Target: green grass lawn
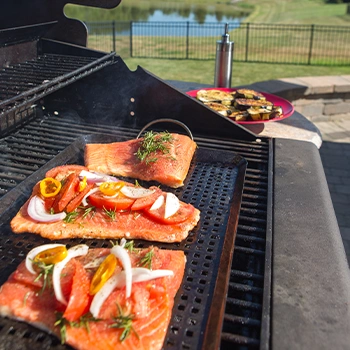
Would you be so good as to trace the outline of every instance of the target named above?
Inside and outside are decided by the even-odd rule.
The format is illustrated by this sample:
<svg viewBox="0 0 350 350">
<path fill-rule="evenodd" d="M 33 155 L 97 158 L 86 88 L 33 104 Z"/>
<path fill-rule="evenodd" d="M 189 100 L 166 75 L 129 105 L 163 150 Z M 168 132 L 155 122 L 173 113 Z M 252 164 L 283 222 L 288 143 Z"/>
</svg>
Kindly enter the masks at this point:
<svg viewBox="0 0 350 350">
<path fill-rule="evenodd" d="M 232 86 L 245 85 L 260 81 L 291 77 L 314 76 L 339 75 L 350 75 L 350 69 L 348 66 L 338 67 L 334 67 L 299 65 L 277 64 L 250 63 L 234 62 L 232 76 Z M 208 61 L 194 60 L 175 60 L 155 59 L 123 58 L 129 69 L 134 70 L 139 66 L 151 72 L 157 76 L 165 80 L 176 80 L 201 83 L 206 84 L 213 84 L 214 80 L 214 76 L 215 60 Z"/>
</svg>

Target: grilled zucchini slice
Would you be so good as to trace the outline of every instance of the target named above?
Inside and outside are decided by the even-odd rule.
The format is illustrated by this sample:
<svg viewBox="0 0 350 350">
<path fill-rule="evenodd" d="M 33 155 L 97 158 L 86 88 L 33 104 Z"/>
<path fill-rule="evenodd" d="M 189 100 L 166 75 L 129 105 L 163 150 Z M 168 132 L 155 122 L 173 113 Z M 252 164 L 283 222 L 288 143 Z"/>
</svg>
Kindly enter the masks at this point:
<svg viewBox="0 0 350 350">
<path fill-rule="evenodd" d="M 204 104 L 213 110 L 221 114 L 226 117 L 231 115 L 233 113 L 234 109 L 234 108 L 231 107 L 220 103 L 214 102 L 205 102 Z"/>
<path fill-rule="evenodd" d="M 228 92 L 212 89 L 214 90 L 199 90 L 197 93 L 197 99 L 204 103 L 210 102 L 214 102 L 223 104 L 227 105 L 231 105 L 232 102 L 234 98 L 232 94 Z"/>
<path fill-rule="evenodd" d="M 241 98 L 259 100 L 266 100 L 265 96 L 259 92 L 249 89 L 238 89 L 236 92 L 236 98 Z"/>
</svg>

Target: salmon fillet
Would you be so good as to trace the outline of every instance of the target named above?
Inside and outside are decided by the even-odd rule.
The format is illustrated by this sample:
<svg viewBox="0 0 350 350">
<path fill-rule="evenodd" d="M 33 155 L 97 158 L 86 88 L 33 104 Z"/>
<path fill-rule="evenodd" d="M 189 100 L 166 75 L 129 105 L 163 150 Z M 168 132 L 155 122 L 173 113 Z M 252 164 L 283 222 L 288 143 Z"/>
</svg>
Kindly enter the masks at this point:
<svg viewBox="0 0 350 350">
<path fill-rule="evenodd" d="M 85 165 L 91 170 L 114 175 L 135 178 L 148 181 L 153 180 L 165 185 L 175 188 L 182 186 L 189 170 L 190 164 L 196 148 L 196 143 L 187 136 L 179 134 L 171 134 L 172 141 L 166 143 L 167 151 L 164 153 L 159 151 L 151 157 L 158 160 L 150 162 L 141 161 L 136 155 L 141 143 L 144 139 L 143 138 L 126 141 L 107 144 L 86 144 L 85 151 Z"/>
<path fill-rule="evenodd" d="M 147 210 L 147 208 L 141 209 L 136 205 L 136 201 L 126 198 L 128 209 L 112 211 L 109 216 L 105 208 L 110 209 L 107 205 L 114 205 L 107 202 L 103 195 L 98 197 L 96 206 L 89 203 L 85 208 L 81 205 L 82 197 L 78 189 L 70 188 L 71 192 L 67 194 L 76 207 L 72 212 L 73 216 L 70 220 L 61 220 L 54 222 L 41 222 L 34 219 L 28 214 L 28 207 L 31 200 L 34 196 L 40 196 L 40 182 L 34 187 L 32 195 L 11 221 L 10 225 L 13 232 L 18 234 L 28 232 L 33 233 L 52 240 L 74 238 L 118 239 L 122 238 L 131 239 L 141 239 L 160 242 L 180 242 L 188 236 L 189 231 L 195 227 L 200 218 L 200 211 L 191 205 L 180 201 L 180 210 L 167 223 L 154 217 L 153 212 Z M 66 165 L 51 169 L 46 174 L 46 178 L 54 178 L 64 183 L 65 179 L 76 176 L 79 183 L 79 173 L 88 169 L 79 165 Z M 54 197 L 47 198 L 55 205 L 56 201 L 63 200 L 60 192 Z M 158 197 L 157 193 L 163 193 L 159 188 L 154 187 L 154 196 L 148 197 L 154 200 Z M 86 199 L 92 201 L 92 197 L 97 195 L 93 194 Z M 94 183 L 93 188 L 99 188 Z M 181 213 L 187 213 L 182 218 Z M 181 215 L 181 220 L 175 219 Z M 60 191 L 64 191 L 64 185 Z M 118 201 L 118 198 L 110 200 Z M 122 195 L 121 201 L 125 200 Z M 151 207 L 152 202 L 147 206 Z M 98 201 L 102 202 L 99 206 Z"/>
<path fill-rule="evenodd" d="M 95 209 L 94 215 L 89 215 L 84 218 L 84 212 L 80 210 L 80 215 L 69 223 L 61 221 L 50 223 L 42 223 L 34 220 L 27 214 L 28 201 L 11 221 L 11 228 L 13 232 L 18 234 L 28 232 L 41 235 L 41 236 L 52 240 L 72 238 L 121 239 L 119 238 L 134 239 L 142 239 L 150 241 L 165 242 L 169 243 L 174 242 L 180 242 L 188 236 L 189 231 L 194 228 L 199 220 L 200 214 L 199 210 L 195 208 L 192 215 L 184 222 L 172 225 L 168 225 L 156 222 L 146 215 L 133 212 L 120 212 L 114 221 L 107 217 L 104 211 L 99 208 Z"/>
<path fill-rule="evenodd" d="M 143 249 L 137 249 L 129 253 L 133 266 L 139 266 L 141 258 L 152 249 L 153 253 L 152 262 L 152 270 L 164 269 L 173 271 L 173 276 L 162 277 L 145 282 L 133 283 L 131 297 L 125 298 L 125 287 L 115 288 L 103 304 L 98 315 L 98 320 L 92 318 L 89 312 L 85 313 L 72 323 L 63 320 L 65 326 L 64 339 L 57 322 L 58 316 L 65 312 L 65 306 L 56 300 L 50 283 L 42 290 L 43 282 L 27 270 L 23 261 L 0 289 L 0 315 L 22 321 L 23 321 L 54 334 L 64 342 L 79 350 L 138 349 L 145 349 L 154 350 L 161 349 L 163 344 L 170 320 L 175 296 L 182 282 L 185 266 L 185 254 L 181 251 L 161 250 L 155 247 Z M 97 266 L 91 269 L 86 264 L 109 254 L 110 249 L 90 249 L 86 256 L 72 259 L 62 271 L 61 284 L 71 287 L 63 289 L 69 304 L 73 295 L 80 298 L 84 297 L 83 292 L 78 293 L 74 290 L 75 265 L 81 266 L 90 283 Z M 122 341 L 121 337 L 124 329 L 115 327 L 115 318 L 119 313 L 121 308 L 125 315 L 132 315 L 132 329 L 127 337 Z"/>
</svg>

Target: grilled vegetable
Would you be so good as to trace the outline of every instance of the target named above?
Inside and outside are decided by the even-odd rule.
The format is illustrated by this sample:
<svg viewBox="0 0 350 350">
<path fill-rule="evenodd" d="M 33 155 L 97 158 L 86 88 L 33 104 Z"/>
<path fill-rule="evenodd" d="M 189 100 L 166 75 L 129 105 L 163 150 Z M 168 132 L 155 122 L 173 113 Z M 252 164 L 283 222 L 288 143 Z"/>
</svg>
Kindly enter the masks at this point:
<svg viewBox="0 0 350 350">
<path fill-rule="evenodd" d="M 211 102 L 215 102 L 220 103 L 226 105 L 231 105 L 234 99 L 234 97 L 231 93 L 219 90 L 199 90 L 197 93 L 197 99 L 204 103 Z"/>
<path fill-rule="evenodd" d="M 269 101 L 264 100 L 244 99 L 238 98 L 240 99 L 235 99 L 234 103 L 234 107 L 238 109 L 239 110 L 246 110 L 252 107 L 257 108 L 263 108 L 267 109 L 272 110 L 273 106 L 273 103 Z"/>
<path fill-rule="evenodd" d="M 237 98 L 241 98 L 259 100 L 266 100 L 265 96 L 259 92 L 255 91 L 256 90 L 244 89 L 237 89 L 235 97 Z"/>
<path fill-rule="evenodd" d="M 233 107 L 224 105 L 224 104 L 219 103 L 215 102 L 205 102 L 204 104 L 210 108 L 221 114 L 226 117 L 231 115 L 235 110 Z"/>
</svg>

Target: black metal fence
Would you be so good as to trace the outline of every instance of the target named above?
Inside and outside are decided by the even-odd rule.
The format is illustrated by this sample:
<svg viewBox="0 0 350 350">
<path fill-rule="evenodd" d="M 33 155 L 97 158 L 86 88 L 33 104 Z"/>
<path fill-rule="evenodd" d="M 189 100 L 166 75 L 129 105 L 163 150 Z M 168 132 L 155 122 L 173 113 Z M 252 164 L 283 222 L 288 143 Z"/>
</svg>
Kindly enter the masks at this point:
<svg viewBox="0 0 350 350">
<path fill-rule="evenodd" d="M 230 40 L 234 41 L 234 61 L 251 62 L 296 64 L 315 65 L 350 65 L 350 26 L 303 25 L 264 24 L 246 23 L 229 23 Z M 103 51 L 115 51 L 122 57 L 210 60 L 215 59 L 216 43 L 224 32 L 224 24 L 212 23 L 200 24 L 193 22 L 114 22 L 94 22 L 86 23 L 89 31 L 89 38 L 88 47 Z"/>
</svg>

